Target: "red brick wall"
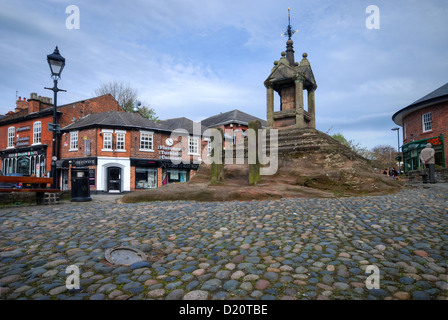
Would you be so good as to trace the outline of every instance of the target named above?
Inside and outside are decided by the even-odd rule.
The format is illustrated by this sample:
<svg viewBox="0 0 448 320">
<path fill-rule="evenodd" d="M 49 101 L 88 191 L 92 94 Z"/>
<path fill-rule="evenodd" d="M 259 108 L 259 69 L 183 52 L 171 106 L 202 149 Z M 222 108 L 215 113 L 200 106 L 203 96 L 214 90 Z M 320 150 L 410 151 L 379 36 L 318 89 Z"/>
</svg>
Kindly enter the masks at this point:
<svg viewBox="0 0 448 320">
<path fill-rule="evenodd" d="M 228 124 L 217 127 L 222 129 L 224 134 L 227 132 L 230 136 L 234 137 L 232 136 L 236 135 L 236 144 L 238 144 L 242 139 L 242 133 L 244 129 L 245 131 L 249 128 L 247 127 L 249 126 L 243 125 L 238 126 L 235 122 L 231 128 L 231 124 Z M 232 147 L 227 145 L 226 145 L 225 148 Z M 233 131 L 238 130 L 236 133 Z"/>
<path fill-rule="evenodd" d="M 89 129 L 86 129 L 78 131 L 78 151 L 69 151 L 70 147 L 70 133 L 66 133 L 61 135 L 60 144 L 61 146 L 60 151 L 60 155 L 61 159 L 91 157 L 98 156 L 98 148 L 96 147 L 99 142 L 99 135 L 97 134 L 98 130 L 97 128 L 93 128 Z M 90 141 L 90 155 L 85 155 L 85 141 L 84 136 Z M 102 147 L 102 139 L 101 144 L 100 151 Z"/>
<path fill-rule="evenodd" d="M 64 105 L 57 109 L 62 112 L 62 114 L 58 121 L 61 125 L 61 129 L 62 128 L 73 122 L 73 119 L 78 120 L 83 117 L 89 114 L 98 113 L 109 111 L 117 111 L 124 112 L 124 110 L 120 107 L 115 99 L 109 94 L 101 96 Z"/>
<path fill-rule="evenodd" d="M 444 136 L 444 149 L 446 161 L 446 166 L 448 166 L 448 103 L 444 102 L 418 110 L 403 118 L 403 126 L 406 125 L 406 137 L 404 137 L 403 143 L 406 144 L 410 142 L 429 138 L 431 137 L 438 136 L 442 133 Z M 422 115 L 431 111 L 432 123 L 432 130 L 428 132 L 423 132 Z"/>
</svg>

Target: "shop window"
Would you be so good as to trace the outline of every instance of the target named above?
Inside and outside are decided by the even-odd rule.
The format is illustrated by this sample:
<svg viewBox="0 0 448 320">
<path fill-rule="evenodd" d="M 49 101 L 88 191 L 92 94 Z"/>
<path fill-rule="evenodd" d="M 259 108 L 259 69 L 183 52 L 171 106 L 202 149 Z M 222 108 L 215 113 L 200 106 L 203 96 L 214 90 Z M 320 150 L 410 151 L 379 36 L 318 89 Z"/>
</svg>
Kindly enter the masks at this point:
<svg viewBox="0 0 448 320">
<path fill-rule="evenodd" d="M 78 131 L 72 131 L 74 132 L 70 132 L 70 150 L 68 151 L 77 151 L 78 149 Z"/>
<path fill-rule="evenodd" d="M 33 144 L 40 144 L 41 142 L 41 122 L 39 121 L 37 122 L 35 122 L 33 126 Z"/>
<path fill-rule="evenodd" d="M 423 132 L 427 132 L 432 130 L 432 119 L 430 111 L 429 113 L 423 114 L 422 117 Z"/>
<path fill-rule="evenodd" d="M 8 129 L 8 133 L 7 148 L 14 148 L 14 141 L 15 131 L 15 127 L 9 127 Z"/>
<path fill-rule="evenodd" d="M 179 182 L 186 182 L 187 180 L 187 171 L 185 170 L 166 170 L 163 174 L 162 180 L 163 178 L 162 184 L 165 185 L 170 183 Z"/>
<path fill-rule="evenodd" d="M 89 183 L 90 187 L 95 187 L 95 169 L 89 169 Z"/>
<path fill-rule="evenodd" d="M 157 169 L 137 168 L 136 169 L 136 176 L 135 181 L 136 185 L 135 188 L 138 189 L 142 189 L 157 188 Z"/>
<path fill-rule="evenodd" d="M 19 157 L 17 161 L 17 173 L 20 173 L 24 175 L 30 175 L 30 158 L 28 157 Z"/>
</svg>

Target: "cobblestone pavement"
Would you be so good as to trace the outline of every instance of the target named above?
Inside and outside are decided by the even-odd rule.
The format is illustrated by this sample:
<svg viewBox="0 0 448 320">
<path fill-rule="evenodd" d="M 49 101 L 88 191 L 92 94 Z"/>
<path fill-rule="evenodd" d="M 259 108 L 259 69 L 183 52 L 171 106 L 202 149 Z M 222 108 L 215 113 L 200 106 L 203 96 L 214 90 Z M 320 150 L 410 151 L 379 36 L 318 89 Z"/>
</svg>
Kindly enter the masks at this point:
<svg viewBox="0 0 448 320">
<path fill-rule="evenodd" d="M 447 277 L 448 241 L 448 194 L 446 188 L 424 187 L 406 189 L 397 195 L 327 199 L 288 199 L 269 201 L 202 203 L 181 201 L 134 204 L 116 204 L 99 197 L 88 203 L 66 203 L 55 206 L 12 207 L 0 209 L 0 299 L 186 299 L 448 299 Z M 105 250 L 118 245 L 131 245 L 147 253 L 150 260 L 127 266 L 112 266 L 105 259 Z M 80 270 L 80 288 L 68 290 L 66 286 L 68 265 L 77 265 Z M 380 273 L 379 289 L 368 289 L 366 268 L 371 265 L 378 266 Z"/>
</svg>

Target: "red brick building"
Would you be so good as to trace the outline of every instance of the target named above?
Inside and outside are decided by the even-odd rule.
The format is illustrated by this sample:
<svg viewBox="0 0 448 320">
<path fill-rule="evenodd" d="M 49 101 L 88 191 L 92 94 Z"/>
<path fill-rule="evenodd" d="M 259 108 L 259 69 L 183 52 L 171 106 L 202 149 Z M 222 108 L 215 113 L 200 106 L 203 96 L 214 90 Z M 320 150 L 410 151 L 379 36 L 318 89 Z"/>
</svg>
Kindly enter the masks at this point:
<svg viewBox="0 0 448 320">
<path fill-rule="evenodd" d="M 156 188 L 169 183 L 188 181 L 196 172 L 201 161 L 211 153 L 210 138 L 204 133 L 209 128 L 223 128 L 228 144 L 238 144 L 244 136 L 250 121 L 260 120 L 264 128 L 267 122 L 238 110 L 231 111 L 210 117 L 199 123 L 183 117 L 154 122 L 142 117 L 139 113 L 126 113 L 110 94 L 59 106 L 57 110 L 57 115 L 61 130 L 56 162 L 59 185 L 62 190 L 70 190 L 71 168 L 88 167 L 89 171 L 91 191 L 124 192 L 148 188 Z M 0 169 L 3 174 L 20 173 L 24 175 L 49 176 L 51 169 L 52 143 L 53 134 L 48 125 L 53 122 L 53 105 L 51 99 L 32 93 L 29 100 L 19 97 L 16 109 L 0 119 Z"/>
<path fill-rule="evenodd" d="M 448 83 L 395 113 L 392 118 L 395 123 L 403 128 L 403 147 L 402 145 L 405 172 L 416 170 L 421 166 L 419 158 L 420 152 L 428 142 L 432 144 L 435 151 L 436 166 L 444 167 L 448 167 L 448 160 L 446 156 L 448 153 L 448 144 L 444 141 L 448 135 Z"/>
<path fill-rule="evenodd" d="M 61 129 L 62 135 L 61 144 L 62 172 L 63 180 L 62 189 L 70 189 L 70 167 L 89 167 L 91 191 L 126 192 L 138 189 L 156 188 L 169 183 L 188 181 L 196 172 L 203 156 L 208 156 L 208 142 L 202 139 L 202 135 L 207 128 L 186 118 L 179 118 L 156 122 L 143 118 L 139 113 L 127 113 L 112 111 L 89 115 Z"/>
<path fill-rule="evenodd" d="M 53 123 L 53 108 L 52 99 L 39 96 L 32 92 L 29 99 L 19 97 L 16 106 L 15 111 L 11 111 L 0 119 L 0 169 L 3 174 L 18 173 L 40 177 L 49 175 L 51 168 L 52 144 L 53 132 L 49 130 L 49 123 Z M 89 114 L 110 110 L 121 112 L 123 111 L 114 98 L 110 94 L 90 99 L 79 101 L 57 107 L 57 111 L 58 123 L 63 127 Z"/>
<path fill-rule="evenodd" d="M 218 114 L 205 119 L 201 121 L 201 124 L 209 128 L 219 128 L 223 129 L 224 135 L 226 142 L 226 147 L 232 144 L 236 144 L 240 143 L 245 136 L 247 131 L 249 122 L 257 120 L 261 121 L 262 128 L 266 128 L 266 121 L 246 113 L 236 109 L 234 110 Z"/>
</svg>

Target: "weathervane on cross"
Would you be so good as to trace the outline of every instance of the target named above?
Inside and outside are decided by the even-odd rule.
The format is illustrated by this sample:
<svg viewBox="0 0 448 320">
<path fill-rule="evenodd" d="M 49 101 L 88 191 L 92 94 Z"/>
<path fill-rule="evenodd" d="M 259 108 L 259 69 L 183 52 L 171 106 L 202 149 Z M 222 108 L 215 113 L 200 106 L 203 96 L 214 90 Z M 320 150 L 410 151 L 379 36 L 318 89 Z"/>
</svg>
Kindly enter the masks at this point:
<svg viewBox="0 0 448 320">
<path fill-rule="evenodd" d="M 288 36 L 289 41 L 294 33 L 298 33 L 298 30 L 293 30 L 290 21 L 290 9 L 288 6 L 288 23 L 289 21 L 286 32 L 281 35 L 282 36 Z"/>
</svg>

